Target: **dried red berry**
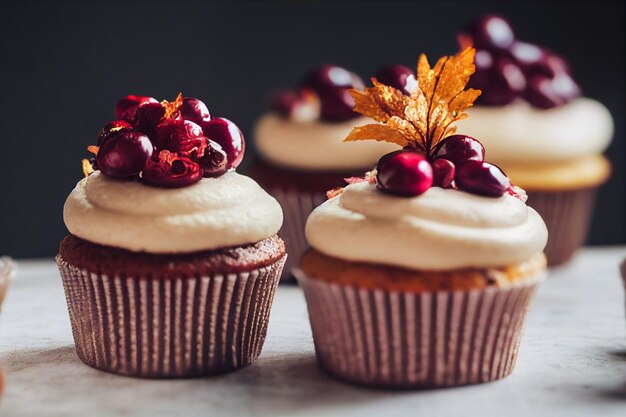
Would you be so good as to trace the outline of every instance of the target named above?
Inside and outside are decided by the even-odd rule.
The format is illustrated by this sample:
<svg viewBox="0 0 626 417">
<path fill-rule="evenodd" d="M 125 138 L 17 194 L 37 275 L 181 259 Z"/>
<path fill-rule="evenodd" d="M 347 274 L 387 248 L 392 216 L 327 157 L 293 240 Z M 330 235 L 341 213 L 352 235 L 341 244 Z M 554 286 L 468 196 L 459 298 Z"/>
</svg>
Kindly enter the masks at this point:
<svg viewBox="0 0 626 417">
<path fill-rule="evenodd" d="M 178 119 L 166 119 L 156 127 L 154 137 L 156 146 L 159 151 L 166 150 L 177 153 L 182 156 L 188 157 L 193 155 L 195 157 L 202 158 L 207 141 L 201 127 L 195 123 L 188 120 Z"/>
<path fill-rule="evenodd" d="M 200 158 L 199 158 L 193 160 L 202 167 L 204 171 L 204 177 L 217 177 L 222 175 L 227 172 L 227 155 L 222 148 L 216 141 L 208 140 L 207 146 L 204 151 L 204 155 Z"/>
<path fill-rule="evenodd" d="M 203 176 L 204 171 L 199 165 L 188 158 L 179 156 L 167 150 L 161 150 L 157 158 L 150 158 L 141 174 L 141 181 L 149 185 L 166 188 L 177 188 L 191 185 L 199 181 Z"/>
<path fill-rule="evenodd" d="M 96 141 L 96 145 L 99 147 L 103 145 L 109 138 L 113 132 L 124 131 L 132 131 L 134 130 L 133 126 L 129 123 L 123 120 L 118 120 L 107 123 L 100 130 L 97 136 Z"/>
<path fill-rule="evenodd" d="M 157 100 L 151 97 L 145 96 L 129 95 L 117 102 L 115 110 L 115 115 L 117 119 L 121 119 L 133 124 L 135 123 L 136 119 L 136 111 L 139 106 L 143 103 L 148 102 L 158 102 Z"/>
</svg>

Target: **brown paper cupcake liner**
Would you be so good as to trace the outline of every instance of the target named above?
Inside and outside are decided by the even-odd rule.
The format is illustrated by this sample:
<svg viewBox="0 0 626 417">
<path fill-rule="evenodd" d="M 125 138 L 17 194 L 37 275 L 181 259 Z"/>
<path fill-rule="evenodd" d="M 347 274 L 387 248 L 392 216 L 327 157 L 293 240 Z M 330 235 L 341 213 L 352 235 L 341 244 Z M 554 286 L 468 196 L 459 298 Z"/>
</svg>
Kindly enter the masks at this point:
<svg viewBox="0 0 626 417">
<path fill-rule="evenodd" d="M 311 278 L 298 271 L 297 278 L 306 296 L 317 358 L 322 368 L 331 375 L 348 382 L 370 386 L 402 389 L 448 387 L 487 382 L 503 378 L 512 372 L 516 362 L 524 321 L 530 302 L 543 275 L 505 289 L 493 288 L 468 291 L 447 291 L 424 293 L 396 292 L 343 286 Z"/>
<path fill-rule="evenodd" d="M 541 191 L 528 191 L 528 205 L 534 208 L 542 217 L 548 229 L 548 241 L 545 251 L 549 266 L 557 265 L 568 261 L 579 248 L 585 243 L 595 202 L 597 187 L 576 190 L 554 191 L 547 192 Z"/>
<path fill-rule="evenodd" d="M 286 257 L 266 267 L 246 272 L 225 275 L 168 277 L 115 275 L 109 276 L 80 269 L 68 264 L 59 255 L 56 259 L 62 277 L 77 354 L 83 362 L 92 367 L 117 374 L 138 377 L 163 378 L 204 376 L 229 371 L 251 364 L 260 354 L 265 338 L 270 311 L 274 295 Z"/>
<path fill-rule="evenodd" d="M 285 265 L 281 279 L 282 282 L 295 282 L 292 272 L 299 264 L 299 261 L 302 255 L 309 247 L 304 234 L 306 222 L 313 209 L 325 201 L 326 197 L 325 193 L 295 189 L 269 188 L 267 190 L 279 203 L 283 210 L 283 224 L 278 234 L 282 238 L 285 243 L 286 251 L 289 255 Z"/>
</svg>

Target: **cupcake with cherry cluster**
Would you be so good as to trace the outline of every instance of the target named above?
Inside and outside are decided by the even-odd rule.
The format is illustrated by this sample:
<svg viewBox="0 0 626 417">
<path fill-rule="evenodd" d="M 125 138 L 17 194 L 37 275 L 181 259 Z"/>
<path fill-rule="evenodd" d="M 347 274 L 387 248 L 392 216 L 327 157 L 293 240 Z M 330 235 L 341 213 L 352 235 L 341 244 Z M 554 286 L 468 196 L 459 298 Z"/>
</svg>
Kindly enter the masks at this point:
<svg viewBox="0 0 626 417">
<path fill-rule="evenodd" d="M 390 141 L 403 148 L 381 157 L 375 169 L 361 178 L 352 178 L 346 187 L 329 191 L 329 199 L 313 211 L 306 224 L 306 236 L 312 248 L 303 255 L 297 277 L 306 296 L 318 363 L 330 374 L 345 381 L 371 386 L 407 389 L 412 388 L 446 387 L 487 382 L 508 376 L 515 366 L 524 320 L 535 290 L 544 277 L 546 265 L 543 249 L 547 240 L 547 229 L 537 212 L 525 204 L 525 195 L 497 166 L 485 161 L 485 149 L 477 139 L 456 133 L 453 123 L 468 116 L 465 112 L 481 91 L 465 88 L 474 69 L 474 50 L 469 48 L 455 56 L 442 57 L 432 69 L 423 54 L 418 60 L 416 87 L 407 95 L 401 90 L 372 79 L 374 86 L 362 92 L 352 90 L 356 110 L 380 123 L 355 127 L 345 139 L 350 142 L 365 139 Z"/>
<path fill-rule="evenodd" d="M 567 62 L 562 56 L 542 46 L 518 40 L 508 20 L 498 15 L 484 15 L 472 22 L 458 37 L 461 48 L 471 45 L 477 49 L 475 61 L 476 71 L 469 85 L 482 90 L 482 94 L 468 113 L 471 117 L 459 123 L 459 129 L 468 134 L 479 138 L 489 151 L 490 159 L 503 168 L 515 183 L 527 190 L 530 204 L 542 215 L 551 234 L 546 250 L 549 266 L 566 262 L 585 241 L 595 199 L 596 190 L 610 176 L 610 164 L 602 154 L 609 145 L 613 135 L 613 122 L 609 111 L 599 102 L 583 96 Z"/>
<path fill-rule="evenodd" d="M 282 211 L 277 201 L 266 193 L 255 181 L 234 171 L 243 158 L 245 143 L 240 130 L 228 119 L 212 116 L 201 100 L 179 96 L 174 102 L 158 101 L 149 97 L 129 96 L 121 100 L 116 107 L 116 120 L 105 125 L 97 136 L 96 145 L 88 148 L 96 157 L 82 162 L 85 176 L 67 198 L 64 208 L 64 221 L 70 233 L 61 243 L 57 261 L 62 277 L 78 356 L 89 366 L 121 375 L 156 378 L 201 376 L 230 371 L 251 364 L 259 355 L 263 345 L 273 298 L 286 258 L 284 243 L 277 235 L 282 222 Z"/>
<path fill-rule="evenodd" d="M 292 280 L 291 271 L 307 246 L 303 231 L 306 219 L 314 207 L 324 201 L 326 191 L 343 183 L 344 178 L 359 175 L 374 164 L 380 156 L 392 150 L 397 149 L 396 145 L 382 142 L 358 143 L 353 147 L 342 142 L 342 138 L 354 127 L 367 122 L 367 118 L 353 111 L 354 100 L 348 91 L 352 88 L 362 89 L 364 85 L 358 75 L 341 67 L 333 65 L 319 65 L 304 76 L 295 91 L 276 92 L 270 100 L 269 111 L 260 117 L 255 126 L 254 143 L 260 158 L 251 168 L 251 175 L 280 202 L 286 215 L 280 234 L 284 239 L 290 256 L 284 271 L 283 280 Z"/>
</svg>

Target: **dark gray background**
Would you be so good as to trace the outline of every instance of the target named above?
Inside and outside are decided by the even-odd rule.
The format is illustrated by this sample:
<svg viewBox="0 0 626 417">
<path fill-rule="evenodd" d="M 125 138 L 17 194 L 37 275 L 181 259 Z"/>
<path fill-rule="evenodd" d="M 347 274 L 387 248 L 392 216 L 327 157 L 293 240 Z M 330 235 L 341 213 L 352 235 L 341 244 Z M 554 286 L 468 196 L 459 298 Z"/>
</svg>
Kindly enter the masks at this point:
<svg viewBox="0 0 626 417">
<path fill-rule="evenodd" d="M 292 86 L 309 66 L 322 62 L 338 63 L 368 78 L 378 66 L 389 63 L 413 65 L 422 50 L 432 58 L 456 52 L 455 32 L 471 18 L 487 11 L 503 12 L 512 19 L 520 39 L 544 44 L 569 58 L 575 75 L 587 95 L 603 102 L 611 111 L 616 123 L 615 140 L 607 153 L 615 167 L 613 178 L 601 191 L 589 243 L 596 244 L 626 243 L 625 217 L 624 76 L 624 7 L 622 2 L 440 2 L 345 2 L 321 3 L 251 2 L 183 3 L 178 2 L 93 4 L 71 3 L 48 5 L 39 3 L 13 4 L 0 13 L 0 80 L 1 148 L 0 253 L 20 257 L 53 256 L 66 231 L 62 221 L 62 205 L 67 195 L 82 175 L 80 163 L 102 124 L 112 119 L 115 100 L 129 93 L 150 95 L 160 99 L 173 98 L 180 91 L 204 100 L 213 114 L 234 119 L 248 136 L 255 118 L 263 111 L 268 94 L 274 88 Z"/>
</svg>

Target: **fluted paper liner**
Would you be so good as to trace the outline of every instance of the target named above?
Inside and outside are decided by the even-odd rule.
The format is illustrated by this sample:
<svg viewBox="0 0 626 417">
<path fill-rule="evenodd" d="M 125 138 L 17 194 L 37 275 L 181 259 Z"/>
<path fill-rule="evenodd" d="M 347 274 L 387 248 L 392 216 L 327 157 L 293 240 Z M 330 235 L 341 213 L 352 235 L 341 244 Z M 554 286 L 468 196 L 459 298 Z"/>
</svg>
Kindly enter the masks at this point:
<svg viewBox="0 0 626 417">
<path fill-rule="evenodd" d="M 278 234 L 282 238 L 285 243 L 286 251 L 289 255 L 285 265 L 281 279 L 284 282 L 294 282 L 293 271 L 299 264 L 300 259 L 302 255 L 309 247 L 304 233 L 306 221 L 313 210 L 327 199 L 325 193 L 307 191 L 295 189 L 286 189 L 275 187 L 271 187 L 266 189 L 279 203 L 283 210 L 283 224 Z"/>
<path fill-rule="evenodd" d="M 298 270 L 297 277 L 306 297 L 316 353 L 320 366 L 331 375 L 345 381 L 369 386 L 408 389 L 419 388 L 449 387 L 487 382 L 503 378 L 514 370 L 525 317 L 532 297 L 543 275 L 506 289 L 491 288 L 468 291 L 446 291 L 425 293 L 397 292 L 344 286 L 310 278 Z"/>
<path fill-rule="evenodd" d="M 247 272 L 223 275 L 167 277 L 108 275 L 93 273 L 70 265 L 58 255 L 56 259 L 62 276 L 77 354 L 84 363 L 95 368 L 118 374 L 139 377 L 193 377 L 225 372 L 251 364 L 260 354 L 265 338 L 270 311 L 274 295 L 286 257 L 266 267 Z"/>
<path fill-rule="evenodd" d="M 557 265 L 568 261 L 579 248 L 585 243 L 595 202 L 597 187 L 576 190 L 554 191 L 547 192 L 527 190 L 528 196 L 528 205 L 535 209 L 541 216 L 546 224 L 549 236 L 547 245 L 544 251 L 549 265 Z"/>
</svg>

